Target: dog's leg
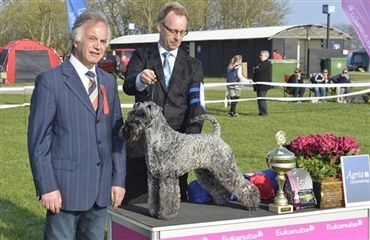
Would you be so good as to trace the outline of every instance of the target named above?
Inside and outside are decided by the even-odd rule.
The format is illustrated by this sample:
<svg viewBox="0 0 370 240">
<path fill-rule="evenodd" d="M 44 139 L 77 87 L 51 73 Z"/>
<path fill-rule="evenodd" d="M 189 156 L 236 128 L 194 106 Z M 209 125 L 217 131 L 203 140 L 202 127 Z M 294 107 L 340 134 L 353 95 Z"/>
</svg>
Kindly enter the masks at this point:
<svg viewBox="0 0 370 240">
<path fill-rule="evenodd" d="M 162 178 L 164 179 L 160 179 L 159 186 L 159 205 L 158 218 L 166 220 L 171 219 L 177 215 L 179 211 L 180 205 L 180 193 L 179 182 L 177 178 Z"/>
<path fill-rule="evenodd" d="M 209 170 L 205 169 L 195 169 L 194 171 L 200 184 L 207 192 L 211 194 L 213 198 L 213 202 L 217 205 L 225 205 L 230 199 L 231 194 L 225 187 L 224 188 L 220 182 Z"/>
<path fill-rule="evenodd" d="M 153 177 L 149 174 L 148 175 L 148 196 L 149 212 L 152 217 L 158 217 L 159 207 L 159 180 Z"/>
<path fill-rule="evenodd" d="M 255 210 L 259 207 L 260 199 L 260 194 L 258 189 L 255 185 L 250 182 L 246 180 L 241 176 L 237 181 L 235 185 L 235 187 L 233 191 L 234 195 L 236 196 L 238 201 L 242 203 L 247 209 L 248 210 Z"/>
<path fill-rule="evenodd" d="M 215 173 L 216 178 L 223 179 L 222 183 L 226 189 L 233 193 L 242 204 L 249 210 L 255 210 L 259 207 L 260 199 L 260 194 L 258 189 L 256 186 L 245 179 L 233 160 L 229 161 L 234 163 L 227 168 L 219 168 L 220 172 Z"/>
</svg>

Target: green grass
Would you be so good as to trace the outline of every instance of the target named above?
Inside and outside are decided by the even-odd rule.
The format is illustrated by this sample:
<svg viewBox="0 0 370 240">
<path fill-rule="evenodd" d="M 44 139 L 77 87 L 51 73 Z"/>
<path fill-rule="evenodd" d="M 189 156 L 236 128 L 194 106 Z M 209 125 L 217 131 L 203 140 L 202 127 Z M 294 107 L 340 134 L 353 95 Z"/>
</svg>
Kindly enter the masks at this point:
<svg viewBox="0 0 370 240">
<path fill-rule="evenodd" d="M 257 105 L 256 101 L 239 102 L 236 108 L 241 117 L 231 118 L 227 116 L 228 108 L 224 108 L 223 103 L 207 105 L 207 112 L 217 118 L 221 125 L 222 137 L 232 148 L 235 154 L 237 163 L 243 173 L 266 169 L 265 155 L 276 147 L 274 136 L 277 131 L 282 130 L 286 132 L 288 141 L 302 134 L 312 134 L 330 132 L 338 136 L 347 135 L 354 137 L 358 141 L 362 154 L 370 154 L 370 104 L 340 104 L 333 101 L 324 104 L 314 104 L 307 102 L 299 104 L 287 102 L 268 101 L 269 117 L 258 117 Z M 28 107 L 17 108 L 0 110 L 0 235 L 0 240 L 29 239 L 42 239 L 43 227 L 45 211 L 41 206 L 36 197 L 27 155 L 26 137 L 29 111 Z M 30 95 L 16 95 L 0 94 L 0 104 L 17 104 L 30 101 Z M 206 100 L 218 100 L 223 99 L 225 90 L 206 90 Z M 282 97 L 282 90 L 277 88 L 270 90 L 267 97 Z M 120 90 L 121 103 L 133 103 L 133 97 L 124 95 Z M 250 90 L 243 90 L 241 98 L 255 98 L 255 93 Z M 206 121 L 203 132 L 213 131 L 211 125 Z M 223 82 L 225 79 L 206 79 L 206 82 Z M 128 109 L 123 109 L 124 115 L 126 117 Z M 190 181 L 195 178 L 192 173 Z"/>
</svg>

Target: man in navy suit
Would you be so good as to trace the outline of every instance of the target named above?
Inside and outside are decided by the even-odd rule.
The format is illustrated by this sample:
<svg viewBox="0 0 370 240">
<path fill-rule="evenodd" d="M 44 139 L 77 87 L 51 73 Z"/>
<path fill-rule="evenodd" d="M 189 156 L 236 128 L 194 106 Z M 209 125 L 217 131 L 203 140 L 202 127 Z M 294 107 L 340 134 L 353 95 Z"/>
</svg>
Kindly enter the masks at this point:
<svg viewBox="0 0 370 240">
<path fill-rule="evenodd" d="M 107 207 L 113 204 L 113 208 L 117 208 L 125 194 L 125 172 L 126 147 L 118 135 L 119 129 L 123 124 L 123 120 L 121 110 L 116 81 L 112 76 L 97 67 L 96 63 L 101 59 L 108 43 L 110 30 L 105 16 L 100 12 L 94 9 L 86 9 L 77 19 L 71 32 L 71 57 L 60 65 L 37 76 L 31 102 L 28 131 L 28 148 L 31 167 L 37 194 L 47 211 L 44 233 L 44 239 L 103 239 L 107 212 Z"/>
<path fill-rule="evenodd" d="M 157 21 L 157 28 L 159 32 L 159 41 L 148 48 L 144 49 L 138 49 L 133 53 L 126 71 L 125 80 L 123 87 L 124 92 L 129 95 L 135 95 L 135 102 L 152 101 L 163 108 L 163 113 L 167 122 L 173 129 L 182 133 L 192 134 L 201 132 L 202 124 L 189 124 L 191 118 L 205 113 L 203 97 L 203 74 L 202 65 L 200 61 L 190 56 L 179 48 L 185 35 L 187 35 L 187 22 L 188 16 L 185 8 L 177 2 L 173 2 L 165 5 L 160 12 Z M 147 202 L 148 183 L 147 182 L 147 168 L 145 162 L 144 141 L 142 137 L 135 146 L 128 146 L 127 153 L 127 160 L 126 195 L 123 203 L 134 203 Z M 179 178 L 181 195 L 181 200 L 187 200 L 187 174 Z"/>
</svg>

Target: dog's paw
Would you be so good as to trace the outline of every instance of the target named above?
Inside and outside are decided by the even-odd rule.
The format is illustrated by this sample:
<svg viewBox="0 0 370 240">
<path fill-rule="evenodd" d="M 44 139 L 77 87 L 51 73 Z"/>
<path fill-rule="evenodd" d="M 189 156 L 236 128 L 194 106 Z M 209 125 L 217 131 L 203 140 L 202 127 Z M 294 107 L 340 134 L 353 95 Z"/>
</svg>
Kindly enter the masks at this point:
<svg viewBox="0 0 370 240">
<path fill-rule="evenodd" d="M 151 216 L 155 218 L 159 218 L 157 217 L 159 216 L 157 211 L 149 210 L 150 217 Z"/>
<path fill-rule="evenodd" d="M 247 207 L 246 209 L 249 211 L 256 211 L 257 209 L 257 207 Z"/>
</svg>

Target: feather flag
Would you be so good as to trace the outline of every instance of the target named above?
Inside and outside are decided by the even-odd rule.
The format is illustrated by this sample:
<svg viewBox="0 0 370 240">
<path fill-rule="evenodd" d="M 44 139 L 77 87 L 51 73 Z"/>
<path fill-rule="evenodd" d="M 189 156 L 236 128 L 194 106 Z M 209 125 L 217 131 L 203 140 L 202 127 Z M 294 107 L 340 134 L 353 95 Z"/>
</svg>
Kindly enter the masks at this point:
<svg viewBox="0 0 370 240">
<path fill-rule="evenodd" d="M 368 55 L 370 56 L 370 0 L 342 0 L 342 7 L 350 21 L 361 41 Z"/>
<path fill-rule="evenodd" d="M 88 8 L 88 6 L 85 0 L 67 0 L 68 16 L 68 20 L 69 30 L 70 34 L 72 32 L 72 28 L 76 19 L 82 12 Z"/>
</svg>

